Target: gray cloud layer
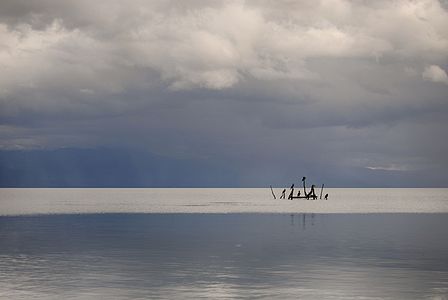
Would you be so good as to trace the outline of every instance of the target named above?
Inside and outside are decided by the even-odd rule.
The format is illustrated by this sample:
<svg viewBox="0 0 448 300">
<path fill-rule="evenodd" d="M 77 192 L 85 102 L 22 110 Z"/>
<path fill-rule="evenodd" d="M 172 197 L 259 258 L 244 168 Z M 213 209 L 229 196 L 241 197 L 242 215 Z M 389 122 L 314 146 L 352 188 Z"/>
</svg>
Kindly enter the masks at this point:
<svg viewBox="0 0 448 300">
<path fill-rule="evenodd" d="M 5 0 L 0 3 L 0 146 L 4 149 L 51 149 L 65 147 L 122 147 L 175 157 L 229 162 L 249 178 L 272 179 L 326 166 L 337 173 L 348 168 L 399 172 L 432 171 L 446 179 L 448 144 L 446 137 L 448 117 L 448 11 L 444 2 L 432 1 L 206 1 L 12 1 Z"/>
</svg>

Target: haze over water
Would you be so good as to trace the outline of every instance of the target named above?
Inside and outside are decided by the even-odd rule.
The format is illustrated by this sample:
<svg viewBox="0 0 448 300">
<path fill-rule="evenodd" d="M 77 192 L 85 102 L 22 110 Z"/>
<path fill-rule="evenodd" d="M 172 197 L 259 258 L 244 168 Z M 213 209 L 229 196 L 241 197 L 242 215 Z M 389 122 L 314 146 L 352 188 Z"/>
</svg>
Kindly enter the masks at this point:
<svg viewBox="0 0 448 300">
<path fill-rule="evenodd" d="M 0 189 L 0 215 L 43 214 L 68 213 L 296 213 L 300 212 L 313 213 L 440 213 L 448 213 L 448 189 L 365 189 L 361 188 L 351 189 L 324 189 L 324 195 L 329 192 L 329 200 L 309 200 L 301 199 L 287 200 L 279 199 L 282 188 L 273 189 L 278 199 L 274 200 L 269 188 L 257 189 L 197 189 L 193 188 L 181 189 L 120 189 Z M 321 189 L 316 189 L 318 197 Z"/>
</svg>

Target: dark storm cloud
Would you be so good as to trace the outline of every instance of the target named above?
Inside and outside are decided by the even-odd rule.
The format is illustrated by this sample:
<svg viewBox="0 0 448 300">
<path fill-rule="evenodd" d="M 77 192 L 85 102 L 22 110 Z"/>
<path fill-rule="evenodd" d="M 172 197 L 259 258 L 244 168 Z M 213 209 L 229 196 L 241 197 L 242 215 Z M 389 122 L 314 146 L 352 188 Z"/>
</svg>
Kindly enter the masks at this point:
<svg viewBox="0 0 448 300">
<path fill-rule="evenodd" d="M 331 179 L 334 174 L 347 174 L 341 185 L 356 182 L 357 174 L 365 179 L 360 184 L 376 179 L 372 172 L 397 172 L 414 183 L 418 175 L 409 176 L 410 172 L 435 172 L 434 178 L 446 178 L 448 143 L 444 138 L 448 120 L 447 82 L 448 20 L 446 4 L 436 1 L 400 1 L 350 2 L 341 0 L 316 2 L 264 1 L 245 2 L 241 1 L 131 1 L 1 1 L 0 10 L 0 147 L 7 150 L 109 147 L 140 151 L 175 159 L 222 162 L 241 172 L 241 184 L 276 182 L 306 172 Z"/>
</svg>

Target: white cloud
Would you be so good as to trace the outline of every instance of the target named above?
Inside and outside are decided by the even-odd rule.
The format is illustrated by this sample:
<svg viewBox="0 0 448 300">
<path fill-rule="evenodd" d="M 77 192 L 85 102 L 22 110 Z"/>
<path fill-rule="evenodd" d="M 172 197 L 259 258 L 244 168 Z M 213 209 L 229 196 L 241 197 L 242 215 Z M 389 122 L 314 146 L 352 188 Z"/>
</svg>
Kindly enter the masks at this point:
<svg viewBox="0 0 448 300">
<path fill-rule="evenodd" d="M 394 171 L 408 171 L 408 167 L 404 166 L 403 166 L 392 164 L 393 165 L 383 166 L 370 166 L 364 167 L 371 170 Z"/>
<path fill-rule="evenodd" d="M 393 1 L 167 1 L 138 1 L 127 2 L 111 0 L 24 1 L 4 0 L 0 3 L 0 116 L 2 124 L 26 128 L 30 131 L 14 131 L 17 135 L 0 132 L 3 144 L 31 146 L 103 144 L 129 139 L 142 144 L 153 138 L 152 147 L 159 146 L 163 153 L 177 145 L 181 148 L 191 146 L 192 152 L 200 152 L 192 141 L 203 140 L 210 144 L 214 141 L 223 149 L 233 145 L 247 145 L 247 136 L 261 136 L 246 152 L 260 151 L 258 142 L 275 138 L 279 133 L 287 130 L 292 134 L 279 135 L 275 145 L 288 141 L 292 153 L 302 138 L 291 133 L 306 128 L 350 127 L 362 132 L 365 126 L 392 125 L 399 121 L 427 116 L 435 110 L 441 114 L 446 110 L 443 92 L 421 82 L 420 73 L 414 73 L 427 64 L 445 66 L 448 56 L 448 13 L 437 0 Z M 339 153 L 343 153 L 354 140 L 367 140 L 363 134 L 345 141 Z M 164 147 L 160 137 L 176 135 L 180 138 L 168 138 Z M 240 155 L 241 148 L 235 147 L 235 156 Z M 380 133 L 377 138 L 379 143 L 385 139 Z M 212 148 L 200 147 L 205 151 L 213 152 Z M 230 100 L 215 103 L 216 98 Z M 386 147 L 397 144 L 388 140 Z M 138 130 L 144 133 L 139 137 L 135 137 Z M 22 136 L 32 136 L 29 141 Z"/>
<path fill-rule="evenodd" d="M 190 7 L 167 3 L 149 4 L 145 2 L 128 3 L 104 1 L 89 2 L 77 1 L 40 8 L 39 20 L 50 19 L 47 25 L 34 28 L 35 18 L 18 18 L 14 28 L 0 23 L 0 31 L 2 43 L 0 50 L 0 64 L 5 68 L 0 78 L 0 91 L 11 91 L 33 85 L 51 87 L 53 82 L 74 90 L 100 90 L 113 93 L 127 88 L 141 77 L 142 68 L 148 68 L 147 72 L 155 72 L 174 89 L 189 89 L 197 87 L 211 89 L 224 89 L 234 86 L 243 79 L 250 77 L 262 80 L 289 78 L 296 80 L 320 77 L 308 68 L 307 60 L 319 58 L 375 59 L 385 56 L 399 57 L 403 59 L 418 60 L 426 58 L 436 61 L 445 59 L 448 52 L 448 15 L 438 1 L 425 0 L 413 1 L 377 2 L 373 5 L 340 0 L 319 2 L 309 4 L 284 2 L 266 3 L 248 3 L 236 1 L 208 4 L 192 3 Z M 34 4 L 25 16 L 33 15 Z"/>
<path fill-rule="evenodd" d="M 426 67 L 422 74 L 423 79 L 426 80 L 430 81 L 443 83 L 448 84 L 448 78 L 447 74 L 443 69 L 436 65 L 433 65 Z"/>
</svg>

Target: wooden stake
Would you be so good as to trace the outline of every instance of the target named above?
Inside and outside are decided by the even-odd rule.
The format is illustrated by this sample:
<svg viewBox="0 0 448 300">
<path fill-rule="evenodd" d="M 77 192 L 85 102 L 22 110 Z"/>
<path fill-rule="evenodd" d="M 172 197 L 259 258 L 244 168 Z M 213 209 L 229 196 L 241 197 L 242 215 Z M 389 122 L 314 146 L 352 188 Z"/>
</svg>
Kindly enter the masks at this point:
<svg viewBox="0 0 448 300">
<path fill-rule="evenodd" d="M 275 200 L 276 198 L 276 197 L 273 190 L 271 184 L 270 187 L 272 194 L 274 198 Z"/>
<path fill-rule="evenodd" d="M 322 195 L 324 186 L 324 184 L 322 184 L 320 195 L 320 199 L 322 199 Z"/>
</svg>

